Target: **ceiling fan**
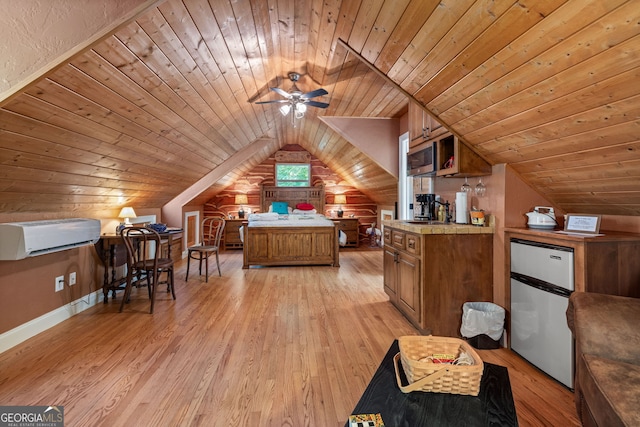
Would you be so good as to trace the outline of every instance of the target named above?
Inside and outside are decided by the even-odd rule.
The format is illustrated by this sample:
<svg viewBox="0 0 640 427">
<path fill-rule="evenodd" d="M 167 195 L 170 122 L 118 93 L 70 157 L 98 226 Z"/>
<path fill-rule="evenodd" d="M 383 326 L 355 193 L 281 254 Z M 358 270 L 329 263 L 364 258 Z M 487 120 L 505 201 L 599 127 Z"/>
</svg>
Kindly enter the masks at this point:
<svg viewBox="0 0 640 427">
<path fill-rule="evenodd" d="M 321 88 L 305 93 L 301 92 L 295 84 L 300 79 L 300 74 L 293 72 L 287 74 L 293 84 L 292 89 L 288 92 L 276 87 L 269 88 L 286 99 L 256 102 L 256 104 L 281 103 L 280 112 L 285 116 L 292 110 L 292 119 L 301 119 L 304 115 L 308 106 L 320 108 L 327 108 L 330 104 L 311 100 L 313 98 L 329 94 L 326 90 Z"/>
</svg>

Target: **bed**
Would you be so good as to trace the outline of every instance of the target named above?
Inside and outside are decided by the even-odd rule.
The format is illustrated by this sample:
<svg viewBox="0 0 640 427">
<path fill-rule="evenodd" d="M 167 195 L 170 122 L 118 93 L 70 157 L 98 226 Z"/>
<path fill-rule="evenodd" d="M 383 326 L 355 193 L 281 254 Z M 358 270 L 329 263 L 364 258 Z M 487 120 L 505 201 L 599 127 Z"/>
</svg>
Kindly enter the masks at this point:
<svg viewBox="0 0 640 427">
<path fill-rule="evenodd" d="M 330 265 L 339 268 L 339 255 L 338 228 L 334 221 L 324 217 L 324 187 L 301 187 L 289 188 L 264 186 L 261 191 L 261 202 L 262 214 L 251 215 L 242 227 L 243 239 L 243 268 L 254 266 L 315 265 Z M 286 214 L 268 213 L 269 209 L 274 203 L 285 204 L 291 208 Z M 302 204 L 313 205 L 316 211 L 294 211 L 295 207 Z"/>
</svg>

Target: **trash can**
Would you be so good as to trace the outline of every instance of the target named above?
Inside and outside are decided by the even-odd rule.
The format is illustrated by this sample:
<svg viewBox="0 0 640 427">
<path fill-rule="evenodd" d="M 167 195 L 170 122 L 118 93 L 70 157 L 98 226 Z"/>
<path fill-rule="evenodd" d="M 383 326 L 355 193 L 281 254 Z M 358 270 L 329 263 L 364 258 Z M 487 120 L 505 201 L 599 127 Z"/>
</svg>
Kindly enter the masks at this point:
<svg viewBox="0 0 640 427">
<path fill-rule="evenodd" d="M 463 304 L 463 308 L 462 323 L 460 331 L 462 336 L 475 348 L 480 349 L 496 349 L 500 347 L 500 340 L 503 334 L 504 328 L 505 310 L 496 304 L 488 302 L 468 302 Z"/>
</svg>

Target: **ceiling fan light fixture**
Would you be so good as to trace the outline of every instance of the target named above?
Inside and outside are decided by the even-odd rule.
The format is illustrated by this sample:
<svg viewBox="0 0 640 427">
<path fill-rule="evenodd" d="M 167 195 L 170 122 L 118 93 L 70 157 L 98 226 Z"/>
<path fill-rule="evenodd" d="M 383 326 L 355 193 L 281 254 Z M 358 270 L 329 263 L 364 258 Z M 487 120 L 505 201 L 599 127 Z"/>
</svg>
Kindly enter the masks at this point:
<svg viewBox="0 0 640 427">
<path fill-rule="evenodd" d="M 311 99 L 319 96 L 328 95 L 327 90 L 320 88 L 304 93 L 297 88 L 296 83 L 300 79 L 300 74 L 292 72 L 288 74 L 292 84 L 292 89 L 288 92 L 276 87 L 270 87 L 270 89 L 286 99 L 277 100 L 261 101 L 255 103 L 259 104 L 278 103 L 282 104 L 279 108 L 280 113 L 285 117 L 291 112 L 291 120 L 294 126 L 296 119 L 300 119 L 304 118 L 308 106 L 319 108 L 327 108 L 330 104 L 313 100 Z"/>
<path fill-rule="evenodd" d="M 283 104 L 279 109 L 281 113 L 283 116 L 287 116 L 291 108 L 291 105 L 289 104 Z"/>
</svg>

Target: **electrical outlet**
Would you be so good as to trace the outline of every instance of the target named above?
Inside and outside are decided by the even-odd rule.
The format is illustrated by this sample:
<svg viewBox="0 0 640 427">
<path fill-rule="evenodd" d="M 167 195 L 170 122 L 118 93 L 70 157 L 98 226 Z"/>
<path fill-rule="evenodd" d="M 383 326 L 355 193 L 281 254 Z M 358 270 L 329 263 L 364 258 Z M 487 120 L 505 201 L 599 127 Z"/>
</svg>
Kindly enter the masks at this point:
<svg viewBox="0 0 640 427">
<path fill-rule="evenodd" d="M 64 276 L 57 276 L 55 279 L 55 292 L 58 292 L 64 289 Z"/>
<path fill-rule="evenodd" d="M 69 274 L 69 286 L 72 286 L 76 284 L 76 272 L 73 272 Z"/>
</svg>

